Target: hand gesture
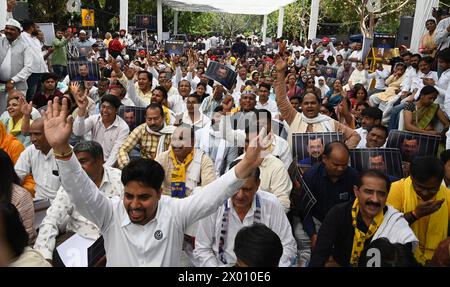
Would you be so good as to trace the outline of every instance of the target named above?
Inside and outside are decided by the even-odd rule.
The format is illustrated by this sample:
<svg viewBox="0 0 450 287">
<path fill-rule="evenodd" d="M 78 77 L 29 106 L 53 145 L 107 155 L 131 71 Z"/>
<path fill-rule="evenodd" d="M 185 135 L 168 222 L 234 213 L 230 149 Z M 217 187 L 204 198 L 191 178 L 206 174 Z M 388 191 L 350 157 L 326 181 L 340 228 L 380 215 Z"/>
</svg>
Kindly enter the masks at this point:
<svg viewBox="0 0 450 287">
<path fill-rule="evenodd" d="M 427 216 L 439 210 L 444 201 L 444 199 L 440 200 L 431 200 L 419 203 L 416 208 L 415 210 L 415 214 L 420 218 L 426 216 Z"/>
<path fill-rule="evenodd" d="M 74 97 L 76 102 L 79 109 L 79 116 L 84 116 L 87 109 L 88 103 L 88 91 L 87 88 L 83 94 L 79 93 L 74 94 Z"/>
<path fill-rule="evenodd" d="M 72 81 L 70 84 L 70 91 L 73 96 L 74 96 L 75 98 L 78 93 L 80 85 L 78 81 Z"/>
<path fill-rule="evenodd" d="M 127 64 L 124 69 L 124 73 L 128 80 L 132 80 L 136 72 L 135 70 L 131 68 L 130 68 Z"/>
<path fill-rule="evenodd" d="M 73 117 L 68 115 L 68 105 L 67 98 L 63 98 L 62 107 L 60 107 L 59 102 L 59 98 L 55 97 L 53 101 L 48 101 L 47 111 L 41 113 L 44 120 L 44 130 L 45 136 L 48 142 L 55 152 L 62 154 L 66 153 L 70 150 L 69 139 L 72 132 L 73 121 Z"/>
<path fill-rule="evenodd" d="M 284 55 L 284 54 L 286 50 L 286 43 L 285 41 L 281 41 L 279 45 L 279 53 L 280 55 Z"/>
<path fill-rule="evenodd" d="M 117 61 L 111 56 L 110 57 L 110 61 L 112 70 L 116 73 L 117 76 L 122 73 L 120 69 L 120 67 Z"/>
<path fill-rule="evenodd" d="M 30 117 L 32 110 L 33 106 L 32 105 L 32 101 L 29 103 L 26 102 L 24 98 L 25 97 L 19 97 L 19 103 L 22 114 L 27 117 Z"/>
<path fill-rule="evenodd" d="M 16 0 L 7 0 L 7 12 L 12 12 L 13 9 L 16 4 Z"/>
<path fill-rule="evenodd" d="M 276 70 L 279 72 L 285 72 L 288 66 L 286 60 L 280 55 L 275 55 L 274 59 L 275 65 Z"/>
</svg>

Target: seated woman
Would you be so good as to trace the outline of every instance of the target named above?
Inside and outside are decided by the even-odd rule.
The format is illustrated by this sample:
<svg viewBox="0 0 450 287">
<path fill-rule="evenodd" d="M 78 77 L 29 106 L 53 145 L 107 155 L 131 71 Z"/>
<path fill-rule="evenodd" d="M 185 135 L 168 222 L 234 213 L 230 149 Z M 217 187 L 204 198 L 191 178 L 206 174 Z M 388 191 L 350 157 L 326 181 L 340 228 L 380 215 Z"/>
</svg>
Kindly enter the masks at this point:
<svg viewBox="0 0 450 287">
<path fill-rule="evenodd" d="M 436 121 L 440 121 L 444 126 L 444 130 L 449 127 L 450 123 L 443 111 L 439 108 L 439 104 L 434 103 L 439 93 L 433 86 L 425 86 L 421 91 L 417 102 L 406 102 L 403 113 L 404 117 L 404 129 L 408 131 L 433 135 L 438 135 L 442 133 L 441 131 L 437 131 L 433 125 Z"/>
<path fill-rule="evenodd" d="M 306 81 L 306 84 L 300 97 L 301 97 L 302 100 L 304 96 L 308 93 L 312 93 L 316 95 L 321 99 L 321 90 L 315 86 L 315 80 L 313 75 L 309 75 Z"/>
<path fill-rule="evenodd" d="M 351 91 L 350 91 L 346 94 L 349 94 L 351 103 L 352 109 L 355 109 L 357 104 L 360 103 L 367 102 L 368 104 L 368 93 L 365 87 L 361 84 L 356 84 Z"/>
<path fill-rule="evenodd" d="M 29 192 L 20 186 L 20 180 L 15 171 L 12 161 L 7 153 L 0 148 L 0 174 L 3 174 L 0 178 L 0 203 L 12 203 L 18 210 L 23 224 L 28 234 L 29 243 L 33 244 L 36 238 L 36 232 L 34 228 L 34 209 L 33 200 Z"/>
<path fill-rule="evenodd" d="M 338 121 L 348 127 L 355 130 L 356 122 L 355 118 L 351 112 L 351 102 L 350 100 L 346 95 L 339 104 L 335 107 L 337 118 Z"/>
<path fill-rule="evenodd" d="M 296 74 L 289 74 L 287 77 L 286 83 L 287 85 L 287 96 L 290 98 L 296 96 L 300 96 L 302 92 L 301 88 L 298 86 L 297 85 L 297 79 Z"/>
<path fill-rule="evenodd" d="M 364 86 L 365 88 L 367 87 L 369 83 L 367 69 L 366 71 L 364 65 L 362 62 L 358 62 L 356 66 L 356 68 L 352 73 L 348 81 L 348 84 L 343 89 L 347 91 L 353 89 L 353 88 L 356 84 L 360 84 Z"/>
<path fill-rule="evenodd" d="M 345 92 L 344 93 L 343 88 L 340 80 L 338 79 L 334 81 L 333 85 L 333 89 L 328 92 L 324 100 L 323 99 L 323 104 L 325 104 L 327 103 L 334 107 L 336 107 L 341 101 Z"/>
<path fill-rule="evenodd" d="M 46 261 L 44 257 L 38 252 L 28 246 L 28 235 L 22 223 L 19 213 L 14 205 L 8 202 L 0 202 L 0 267 L 51 267 L 50 263 Z"/>
<path fill-rule="evenodd" d="M 24 115 L 23 110 L 27 105 L 23 96 L 21 92 L 16 90 L 17 91 L 12 91 L 7 101 L 7 110 L 10 117 L 3 119 L 2 121 L 6 128 L 6 132 L 11 135 L 15 137 L 26 147 L 31 144 L 30 137 L 27 130 L 28 129 L 26 125 L 24 125 Z"/>
</svg>

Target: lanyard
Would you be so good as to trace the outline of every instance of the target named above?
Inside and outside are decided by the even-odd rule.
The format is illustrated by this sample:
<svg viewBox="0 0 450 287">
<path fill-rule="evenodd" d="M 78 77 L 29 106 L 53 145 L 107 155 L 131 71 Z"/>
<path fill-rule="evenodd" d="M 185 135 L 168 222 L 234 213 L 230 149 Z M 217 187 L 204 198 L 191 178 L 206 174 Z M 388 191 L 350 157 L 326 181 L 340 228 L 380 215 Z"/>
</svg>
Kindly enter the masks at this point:
<svg viewBox="0 0 450 287">
<path fill-rule="evenodd" d="M 228 205 L 228 200 L 225 200 L 225 208 L 222 219 L 222 225 L 220 234 L 219 247 L 219 257 L 220 261 L 224 264 L 228 264 L 225 258 L 224 250 L 225 240 L 228 230 L 229 216 L 230 208 Z M 254 213 L 254 219 L 253 223 L 260 223 L 261 221 L 261 206 L 259 197 L 256 193 L 256 209 Z"/>
</svg>

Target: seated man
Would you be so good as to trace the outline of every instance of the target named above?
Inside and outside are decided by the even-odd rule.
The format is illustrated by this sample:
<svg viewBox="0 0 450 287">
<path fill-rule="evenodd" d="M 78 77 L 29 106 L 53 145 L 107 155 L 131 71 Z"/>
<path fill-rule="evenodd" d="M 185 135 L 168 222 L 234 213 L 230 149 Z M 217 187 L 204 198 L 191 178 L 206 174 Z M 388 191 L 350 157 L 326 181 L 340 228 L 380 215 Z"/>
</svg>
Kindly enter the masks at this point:
<svg viewBox="0 0 450 287">
<path fill-rule="evenodd" d="M 258 109 L 262 109 L 267 110 L 271 113 L 272 117 L 274 117 L 278 116 L 279 111 L 277 105 L 275 101 L 269 98 L 271 88 L 270 84 L 262 83 L 259 85 L 258 94 L 258 101 L 256 105 L 257 110 Z"/>
<path fill-rule="evenodd" d="M 254 223 L 262 223 L 271 229 L 280 237 L 283 247 L 283 256 L 281 257 L 280 266 L 290 266 L 292 262 L 296 257 L 296 245 L 289 222 L 284 212 L 283 208 L 275 196 L 269 193 L 259 190 L 260 176 L 259 168 L 257 168 L 253 174 L 247 179 L 236 194 L 229 199 L 213 214 L 199 221 L 195 244 L 194 256 L 197 260 L 200 267 L 234 266 L 236 262 L 236 257 L 233 251 L 233 245 L 237 232 L 243 227 L 252 225 Z M 232 168 L 240 160 L 232 163 Z"/>
<path fill-rule="evenodd" d="M 61 97 L 62 93 L 57 89 L 58 77 L 56 74 L 50 73 L 46 73 L 42 75 L 41 80 L 41 91 L 38 91 L 34 96 L 32 100 L 33 104 L 34 107 L 38 109 L 44 106 L 46 106 L 48 101 L 51 100 L 56 97 Z"/>
<path fill-rule="evenodd" d="M 358 145 L 359 146 L 365 146 L 366 142 L 366 138 L 368 131 L 369 128 L 373 126 L 380 125 L 382 120 L 383 113 L 379 108 L 375 107 L 369 107 L 365 109 L 364 109 L 361 114 L 362 118 L 361 123 L 361 127 L 355 130 L 360 135 L 361 139 Z"/>
<path fill-rule="evenodd" d="M 37 199 L 47 199 L 51 201 L 55 198 L 60 185 L 59 176 L 53 151 L 44 133 L 44 122 L 42 118 L 34 120 L 29 129 L 32 145 L 28 146 L 20 155 L 15 165 L 15 170 L 20 179 L 23 180 L 27 175 L 31 173 L 36 183 L 34 190 L 35 192 L 34 197 Z"/>
<path fill-rule="evenodd" d="M 393 183 L 388 198 L 387 203 L 402 212 L 417 237 L 419 241 L 419 245 L 415 252 L 415 257 L 420 264 L 425 265 L 431 260 L 438 244 L 448 236 L 448 227 L 450 215 L 450 190 L 445 187 L 442 183 L 445 172 L 444 165 L 437 159 L 433 157 L 418 157 L 412 161 L 410 169 L 411 173 L 410 177 L 398 181 Z"/>
<path fill-rule="evenodd" d="M 183 199 L 174 199 L 161 194 L 161 186 L 164 179 L 164 170 L 157 162 L 147 159 L 140 159 L 133 161 L 124 168 L 121 179 L 125 189 L 123 198 L 116 197 L 109 199 L 102 195 L 96 186 L 81 168 L 80 164 L 73 155 L 72 149 L 68 143 L 72 127 L 72 123 L 68 115 L 67 100 L 63 100 L 61 112 L 56 99 L 44 114 L 45 128 L 45 134 L 56 155 L 62 185 L 79 212 L 89 220 L 99 227 L 104 239 L 107 262 L 107 266 L 179 266 L 182 253 L 183 236 L 185 229 L 193 223 L 211 214 L 219 208 L 226 199 L 234 195 L 242 184 L 244 179 L 251 175 L 261 162 L 260 153 L 266 146 L 264 132 L 252 141 L 251 146 L 243 160 L 227 173 L 204 188 L 199 188 L 193 195 Z"/>
<path fill-rule="evenodd" d="M 166 125 L 164 122 L 164 113 L 162 107 L 158 104 L 150 104 L 146 110 L 146 122 L 134 129 L 126 139 L 120 148 L 118 154 L 118 165 L 121 169 L 129 163 L 129 153 L 139 144 L 141 157 L 144 158 L 154 159 L 159 154 L 167 150 L 170 145 L 171 136 L 175 129 L 175 127 Z"/>
<path fill-rule="evenodd" d="M 172 136 L 170 149 L 156 156 L 155 161 L 161 164 L 165 171 L 165 176 L 162 188 L 162 194 L 178 198 L 183 198 L 189 196 L 197 186 L 204 186 L 213 181 L 216 177 L 213 163 L 203 151 L 194 148 L 195 139 L 194 134 L 194 128 L 188 125 L 181 125 L 175 129 Z"/>
<path fill-rule="evenodd" d="M 234 251 L 236 258 L 236 267 L 278 267 L 283 254 L 283 245 L 278 235 L 264 224 L 259 223 L 255 223 L 252 225 L 241 228 L 236 235 L 234 243 Z"/>
<path fill-rule="evenodd" d="M 354 187 L 354 191 L 356 196 L 356 200 L 339 204 L 333 207 L 327 214 L 322 224 L 318 235 L 316 247 L 313 251 L 310 264 L 311 267 L 323 267 L 329 261 L 334 261 L 340 266 L 344 267 L 357 266 L 361 255 L 364 249 L 373 241 L 379 238 L 386 238 L 392 243 L 409 244 L 411 252 L 417 243 L 416 237 L 401 213 L 386 203 L 390 186 L 390 181 L 383 173 L 373 170 L 369 170 L 362 173 L 358 183 Z"/>
<path fill-rule="evenodd" d="M 326 144 L 324 150 L 321 162 L 308 170 L 303 177 L 305 183 L 316 200 L 310 211 L 306 216 L 297 210 L 294 219 L 294 234 L 296 237 L 300 255 L 300 263 L 303 267 L 309 261 L 310 255 L 316 244 L 318 230 L 330 209 L 340 203 L 348 202 L 354 200 L 353 186 L 356 185 L 359 176 L 359 172 L 348 165 L 349 161 L 349 150 L 345 144 L 336 141 Z M 295 204 L 298 207 L 303 204 L 300 202 Z"/>
<path fill-rule="evenodd" d="M 178 117 L 183 124 L 191 125 L 199 129 L 203 128 L 210 125 L 211 119 L 202 113 L 199 109 L 201 102 L 199 96 L 195 93 L 186 96 L 186 111 L 179 116 Z"/>
<path fill-rule="evenodd" d="M 306 132 L 341 132 L 344 134 L 346 141 L 346 145 L 350 148 L 355 148 L 360 140 L 360 136 L 355 131 L 341 123 L 327 116 L 319 114 L 320 109 L 321 99 L 316 95 L 312 93 L 307 93 L 304 97 L 301 105 L 303 113 L 300 113 L 291 106 L 286 95 L 285 72 L 287 64 L 283 59 L 279 58 L 276 62 L 277 76 L 277 81 L 275 85 L 276 99 L 277 104 L 280 110 L 281 115 L 289 125 L 290 129 L 289 128 L 288 142 L 292 145 L 292 133 L 297 132 L 305 133 Z"/>
<path fill-rule="evenodd" d="M 58 191 L 55 199 L 47 210 L 46 215 L 39 228 L 39 235 L 33 248 L 38 251 L 48 260 L 54 260 L 53 255 L 59 241 L 58 236 L 65 232 L 69 235 L 76 233 L 83 237 L 95 240 L 100 236 L 98 227 L 80 214 L 62 187 Z M 104 166 L 103 161 L 103 153 L 102 148 L 99 143 L 92 141 L 87 142 L 81 142 L 74 147 L 74 152 L 83 169 L 89 177 L 106 197 L 111 198 L 115 196 L 121 196 L 123 190 L 123 186 L 121 182 L 121 171 L 112 167 Z"/>
<path fill-rule="evenodd" d="M 387 87 L 385 91 L 371 95 L 369 99 L 371 106 L 376 107 L 382 102 L 388 102 L 392 99 L 396 98 L 397 95 L 400 91 L 402 83 L 405 77 L 406 65 L 402 63 L 397 63 L 394 69 L 394 73 L 386 79 L 385 83 Z"/>
<path fill-rule="evenodd" d="M 103 148 L 105 164 L 108 166 L 112 166 L 116 163 L 119 149 L 128 136 L 129 132 L 129 128 L 126 122 L 117 115 L 121 103 L 117 97 L 110 95 L 103 96 L 100 102 L 100 114 L 87 117 L 86 118 L 87 98 L 85 95 L 76 99 L 79 110 L 73 126 L 73 133 L 77 136 L 83 136 L 92 131 L 92 140 L 99 142 Z"/>
<path fill-rule="evenodd" d="M 238 154 L 238 147 L 233 145 L 222 138 L 219 128 L 219 124 L 221 120 L 222 116 L 221 111 L 224 109 L 220 106 L 215 109 L 214 116 L 210 125 L 196 131 L 195 134 L 195 147 L 201 150 L 213 161 L 215 169 L 216 175 L 219 176 L 223 175 L 229 168 L 229 165 L 237 158 Z"/>
<path fill-rule="evenodd" d="M 369 127 L 367 131 L 366 141 L 362 144 L 361 145 L 362 140 L 358 145 L 357 147 L 358 149 L 367 148 L 380 148 L 385 147 L 387 138 L 388 136 L 388 130 L 385 126 L 381 125 L 374 125 L 376 126 Z"/>
</svg>

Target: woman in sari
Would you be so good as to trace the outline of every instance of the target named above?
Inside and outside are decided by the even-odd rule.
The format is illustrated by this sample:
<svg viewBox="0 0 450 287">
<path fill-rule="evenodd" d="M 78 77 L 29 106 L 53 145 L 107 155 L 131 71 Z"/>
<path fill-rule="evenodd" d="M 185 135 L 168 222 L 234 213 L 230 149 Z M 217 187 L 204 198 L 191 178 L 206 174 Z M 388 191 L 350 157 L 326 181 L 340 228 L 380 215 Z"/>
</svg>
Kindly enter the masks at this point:
<svg viewBox="0 0 450 287">
<path fill-rule="evenodd" d="M 422 55 L 423 56 L 428 56 L 435 57 L 436 52 L 438 47 L 437 46 L 434 40 L 435 35 L 436 31 L 436 23 L 434 19 L 430 19 L 426 21 L 426 27 L 427 31 L 422 37 L 420 43 L 419 51 Z"/>
<path fill-rule="evenodd" d="M 443 133 L 434 129 L 433 123 L 438 119 L 444 126 L 444 130 L 449 127 L 450 123 L 442 110 L 440 109 L 438 104 L 434 103 L 439 93 L 433 86 L 425 86 L 421 91 L 417 102 L 406 102 L 403 113 L 404 117 L 404 129 L 408 131 L 433 135 L 439 135 Z"/>
<path fill-rule="evenodd" d="M 26 125 L 23 125 L 24 121 L 24 115 L 22 109 L 26 103 L 20 91 L 17 94 L 13 91 L 7 102 L 7 109 L 9 117 L 2 120 L 3 123 L 6 129 L 6 132 L 16 138 L 26 147 L 30 145 L 31 143 L 29 134 L 28 134 Z"/>
<path fill-rule="evenodd" d="M 328 92 L 323 101 L 324 104 L 328 103 L 329 104 L 334 107 L 335 107 L 341 102 L 343 97 L 345 94 L 340 80 L 338 79 L 334 81 L 333 85 L 333 89 Z"/>
<path fill-rule="evenodd" d="M 302 92 L 301 88 L 298 86 L 297 85 L 297 79 L 296 75 L 291 73 L 287 77 L 287 95 L 290 99 L 291 98 L 295 96 L 300 96 Z"/>
</svg>

